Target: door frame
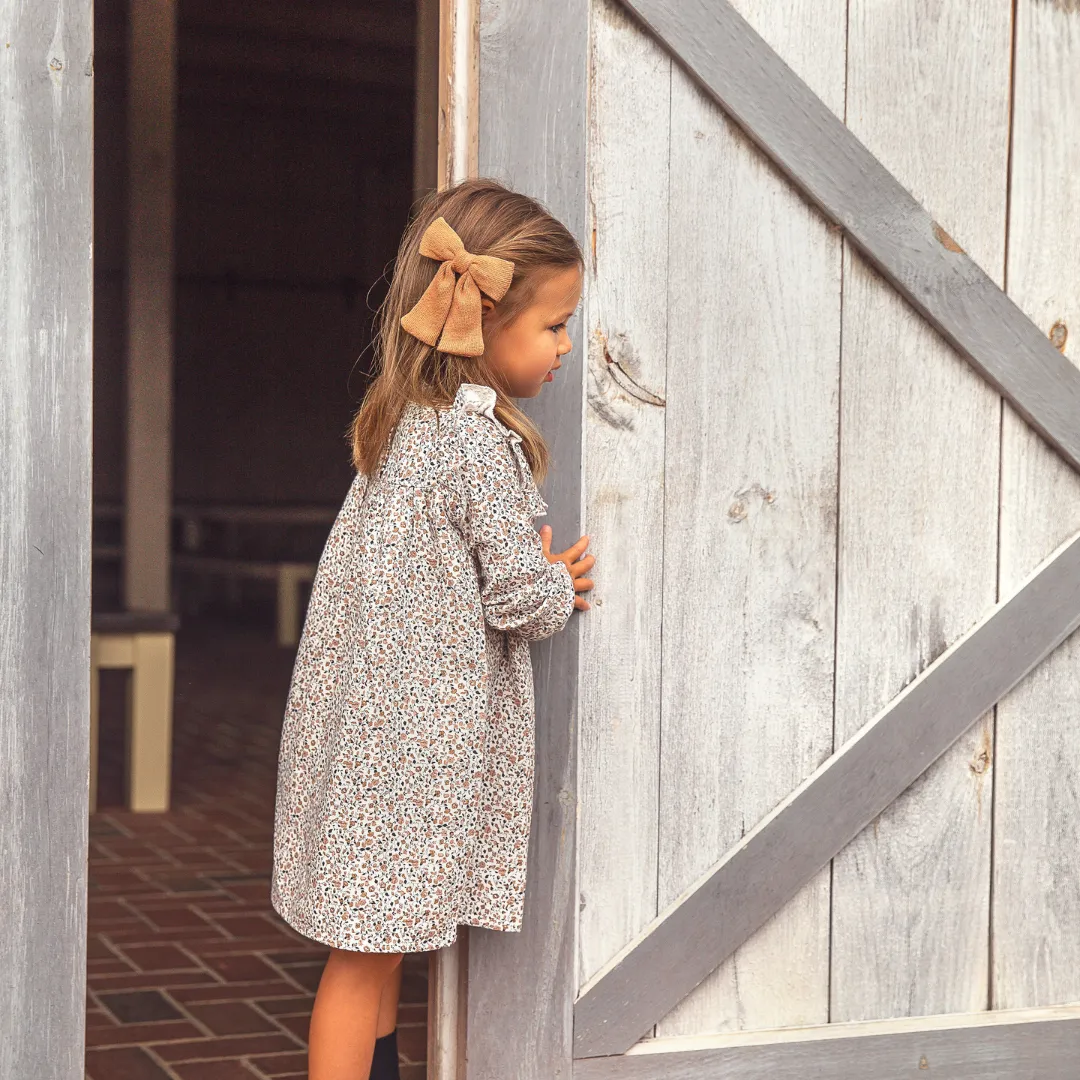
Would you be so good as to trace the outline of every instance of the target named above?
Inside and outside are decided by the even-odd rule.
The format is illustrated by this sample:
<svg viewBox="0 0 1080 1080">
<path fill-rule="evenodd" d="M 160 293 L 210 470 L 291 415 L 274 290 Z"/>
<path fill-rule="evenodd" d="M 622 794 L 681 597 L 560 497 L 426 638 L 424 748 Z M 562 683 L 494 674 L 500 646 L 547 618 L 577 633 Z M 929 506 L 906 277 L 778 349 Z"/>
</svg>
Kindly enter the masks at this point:
<svg viewBox="0 0 1080 1080">
<path fill-rule="evenodd" d="M 478 175 L 479 116 L 480 0 L 418 0 L 418 35 L 430 34 L 432 26 L 437 28 L 437 88 L 429 88 L 426 76 L 418 75 L 418 96 L 436 90 L 437 107 L 435 168 L 437 189 L 441 190 L 460 180 Z M 465 1059 L 468 976 L 469 927 L 462 925 L 455 943 L 430 953 L 428 1002 L 427 1069 L 431 1080 L 458 1080 L 466 1075 Z M 418 56 L 425 57 L 431 42 L 418 44 Z M 418 104 L 418 119 L 427 108 Z M 422 187 L 418 180 L 415 190 L 418 195 Z"/>
<path fill-rule="evenodd" d="M 0 355 L 0 649 L 0 1017 L 0 1076 L 80 1080 L 84 1075 L 89 770 L 90 570 L 92 359 L 93 16 L 91 0 L 29 4 L 0 0 L 5 45 L 0 50 L 0 151 L 7 165 L 0 187 Z"/>
</svg>

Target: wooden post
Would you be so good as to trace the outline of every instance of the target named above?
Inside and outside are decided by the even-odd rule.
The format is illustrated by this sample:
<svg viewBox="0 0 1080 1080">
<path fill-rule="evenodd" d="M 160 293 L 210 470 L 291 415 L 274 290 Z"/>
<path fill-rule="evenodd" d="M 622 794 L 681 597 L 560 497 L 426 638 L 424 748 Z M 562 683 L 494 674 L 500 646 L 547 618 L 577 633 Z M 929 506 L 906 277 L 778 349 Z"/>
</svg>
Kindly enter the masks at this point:
<svg viewBox="0 0 1080 1080">
<path fill-rule="evenodd" d="M 80 1080 L 84 1075 L 89 697 L 91 462 L 93 21 L 91 0 L 0 0 L 0 239 L 0 623 L 0 1078 Z"/>
<path fill-rule="evenodd" d="M 536 723 L 535 793 L 523 927 L 519 934 L 470 928 L 468 953 L 467 1080 L 571 1080 L 577 918 L 576 883 L 577 756 L 580 617 L 574 613 L 563 631 L 533 647 Z M 482 0 L 480 10 L 479 171 L 542 201 L 586 247 L 587 195 L 585 170 L 589 0 Z M 556 545 L 568 546 L 582 534 L 582 420 L 586 381 L 580 320 L 570 324 L 575 350 L 565 377 L 526 408 L 553 447 L 554 470 L 545 492 Z M 589 310 L 586 283 L 582 310 Z"/>
<path fill-rule="evenodd" d="M 129 216 L 127 258 L 127 444 L 124 546 L 124 600 L 128 609 L 162 611 L 170 607 L 170 516 L 172 460 L 174 153 L 176 78 L 176 0 L 130 0 L 128 147 Z"/>
<path fill-rule="evenodd" d="M 129 751 L 127 788 L 130 810 L 159 812 L 169 809 L 174 663 L 174 636 L 172 632 L 138 634 L 134 636 L 130 693 L 131 704 L 128 714 L 128 737 Z"/>
<path fill-rule="evenodd" d="M 478 134 L 479 0 L 439 0 L 436 181 L 440 190 L 461 179 L 477 175 Z M 429 1027 L 427 1057 L 430 1080 L 465 1080 L 465 1067 L 468 978 L 468 927 L 460 926 L 457 939 L 451 946 L 433 952 L 429 970 Z"/>
<path fill-rule="evenodd" d="M 438 169 L 439 187 L 443 188 L 457 181 L 477 174 L 478 165 L 479 95 L 479 0 L 441 0 L 440 20 Z"/>
</svg>

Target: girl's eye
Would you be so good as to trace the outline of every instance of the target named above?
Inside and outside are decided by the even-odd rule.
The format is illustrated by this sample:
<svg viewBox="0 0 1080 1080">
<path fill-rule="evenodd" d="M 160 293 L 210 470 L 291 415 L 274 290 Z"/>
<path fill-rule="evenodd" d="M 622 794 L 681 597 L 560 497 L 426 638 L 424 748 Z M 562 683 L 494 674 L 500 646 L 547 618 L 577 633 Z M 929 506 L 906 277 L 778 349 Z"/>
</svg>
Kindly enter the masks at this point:
<svg viewBox="0 0 1080 1080">
<path fill-rule="evenodd" d="M 563 328 L 567 325 L 565 322 L 548 327 L 548 328 L 557 334 Z"/>
</svg>

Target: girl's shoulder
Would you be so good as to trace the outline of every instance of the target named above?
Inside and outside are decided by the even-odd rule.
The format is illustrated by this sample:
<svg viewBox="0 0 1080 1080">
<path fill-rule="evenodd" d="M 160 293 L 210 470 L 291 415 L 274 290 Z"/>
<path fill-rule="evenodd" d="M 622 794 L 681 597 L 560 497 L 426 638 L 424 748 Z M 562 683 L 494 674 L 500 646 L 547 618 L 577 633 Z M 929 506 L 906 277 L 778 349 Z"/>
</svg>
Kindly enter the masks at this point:
<svg viewBox="0 0 1080 1080">
<path fill-rule="evenodd" d="M 521 436 L 500 421 L 494 411 L 497 398 L 495 390 L 486 384 L 461 383 L 451 405 L 425 406 L 415 402 L 408 402 L 397 429 L 402 432 L 408 430 L 424 416 L 441 431 L 448 427 L 459 438 L 463 431 L 496 431 L 508 441 L 521 443 Z M 448 418 L 452 421 L 448 426 L 443 423 Z"/>
<path fill-rule="evenodd" d="M 511 451 L 521 442 L 521 437 L 501 422 L 495 415 L 496 391 L 488 385 L 467 382 L 461 383 L 451 404 L 432 405 L 409 402 L 402 413 L 391 441 L 381 473 L 401 487 L 404 481 L 415 483 L 457 483 L 457 474 L 470 462 Z"/>
<path fill-rule="evenodd" d="M 418 485 L 445 488 L 454 504 L 464 505 L 470 477 L 491 488 L 510 487 L 514 496 L 521 499 L 528 513 L 534 516 L 546 514 L 548 506 L 539 493 L 521 445 L 523 437 L 498 419 L 494 411 L 497 398 L 495 390 L 488 385 L 465 382 L 460 385 L 451 404 L 435 407 L 410 403 L 394 441 L 384 473 L 398 489 L 404 490 Z"/>
<path fill-rule="evenodd" d="M 459 386 L 452 408 L 462 414 L 474 414 L 485 417 L 493 424 L 498 432 L 511 443 L 519 443 L 523 440 L 517 432 L 503 424 L 497 417 L 494 411 L 497 398 L 495 390 L 488 385 L 465 382 Z"/>
<path fill-rule="evenodd" d="M 516 475 L 512 483 L 529 516 L 541 516 L 547 513 L 547 505 L 537 488 L 521 444 L 523 440 L 520 434 L 502 423 L 495 414 L 496 393 L 494 389 L 484 384 L 462 383 L 458 390 L 452 407 L 460 419 L 459 435 L 466 458 L 487 475 L 492 484 L 498 484 L 497 474 L 508 475 L 496 466 L 496 460 L 509 458 L 513 463 L 511 473 Z"/>
</svg>

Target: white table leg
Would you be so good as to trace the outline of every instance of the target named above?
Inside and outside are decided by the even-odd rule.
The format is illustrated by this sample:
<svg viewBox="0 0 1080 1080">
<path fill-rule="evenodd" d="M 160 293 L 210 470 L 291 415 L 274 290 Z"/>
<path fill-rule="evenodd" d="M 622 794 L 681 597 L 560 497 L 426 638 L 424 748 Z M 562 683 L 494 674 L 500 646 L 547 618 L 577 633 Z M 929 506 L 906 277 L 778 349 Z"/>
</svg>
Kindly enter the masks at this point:
<svg viewBox="0 0 1080 1080">
<path fill-rule="evenodd" d="M 299 641 L 300 626 L 299 605 L 299 589 L 304 568 L 288 563 L 281 563 L 278 568 L 277 629 L 277 639 L 280 647 L 295 647 Z"/>
<path fill-rule="evenodd" d="M 170 633 L 134 634 L 134 656 L 129 719 L 129 754 L 128 805 L 134 811 L 165 811 L 169 807 L 172 730 L 172 714 L 174 671 L 174 636 Z"/>
<path fill-rule="evenodd" d="M 93 813 L 97 808 L 97 791 L 99 748 L 99 734 L 100 670 L 98 664 L 98 649 L 96 639 L 92 634 L 90 656 L 90 746 L 89 769 L 89 812 Z"/>
<path fill-rule="evenodd" d="M 239 578 L 229 574 L 225 579 L 224 586 L 227 607 L 230 611 L 234 611 L 240 606 L 241 594 L 241 582 Z M 239 552 L 240 540 L 239 527 L 236 522 L 230 520 L 225 523 L 225 551 L 228 558 L 236 558 Z"/>
</svg>

